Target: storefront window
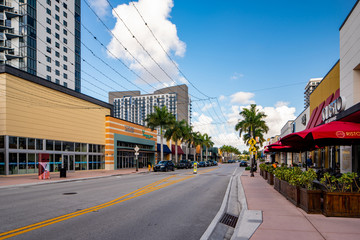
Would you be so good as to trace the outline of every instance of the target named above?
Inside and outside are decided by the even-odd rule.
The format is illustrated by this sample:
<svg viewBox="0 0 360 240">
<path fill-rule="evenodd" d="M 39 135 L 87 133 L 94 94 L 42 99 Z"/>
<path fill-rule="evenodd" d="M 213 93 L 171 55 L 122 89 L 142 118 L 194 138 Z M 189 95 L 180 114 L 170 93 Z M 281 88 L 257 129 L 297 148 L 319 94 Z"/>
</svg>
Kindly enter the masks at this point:
<svg viewBox="0 0 360 240">
<path fill-rule="evenodd" d="M 87 170 L 87 156 L 85 155 L 81 155 L 81 164 L 80 168 L 82 168 L 79 170 Z"/>
<path fill-rule="evenodd" d="M 74 143 L 72 142 L 63 142 L 63 151 L 74 151 Z"/>
<path fill-rule="evenodd" d="M 28 149 L 33 150 L 35 149 L 35 139 L 33 138 L 29 138 L 28 141 Z"/>
<path fill-rule="evenodd" d="M 36 139 L 36 150 L 43 150 L 43 140 L 41 139 Z"/>
<path fill-rule="evenodd" d="M 86 143 L 82 143 L 81 146 L 81 152 L 87 152 L 87 144 Z"/>
<path fill-rule="evenodd" d="M 28 165 L 27 169 L 28 171 L 26 172 L 31 173 L 36 173 L 37 171 L 37 166 L 35 160 L 35 154 L 28 154 Z"/>
<path fill-rule="evenodd" d="M 89 144 L 89 152 L 93 152 L 93 144 Z"/>
<path fill-rule="evenodd" d="M 81 143 L 80 145 L 80 143 L 75 143 L 75 152 L 80 152 Z"/>
<path fill-rule="evenodd" d="M 9 174 L 18 174 L 18 170 L 17 157 L 17 153 L 9 153 Z"/>
<path fill-rule="evenodd" d="M 49 166 L 50 172 L 53 172 L 54 170 L 54 155 L 53 154 L 49 154 Z"/>
<path fill-rule="evenodd" d="M 0 175 L 4 175 L 5 173 L 5 162 L 4 153 L 2 152 L 0 152 Z"/>
<path fill-rule="evenodd" d="M 54 141 L 50 140 L 46 140 L 46 150 L 48 150 L 53 151 L 54 149 Z"/>
<path fill-rule="evenodd" d="M 93 156 L 91 155 L 89 155 L 89 170 L 92 170 L 93 168 Z"/>
<path fill-rule="evenodd" d="M 55 154 L 54 168 L 54 172 L 58 172 L 60 170 L 62 163 L 61 154 Z"/>
<path fill-rule="evenodd" d="M 27 139 L 25 138 L 19 137 L 19 149 L 27 149 L 26 142 Z"/>
<path fill-rule="evenodd" d="M 9 148 L 12 149 L 17 149 L 17 137 L 15 137 L 9 136 Z"/>
<path fill-rule="evenodd" d="M 61 141 L 55 141 L 55 151 L 61 151 Z"/>
<path fill-rule="evenodd" d="M 4 136 L 0 136 L 0 148 L 4 148 L 4 144 L 5 146 L 4 141 Z"/>
<path fill-rule="evenodd" d="M 19 172 L 17 173 L 22 174 L 26 174 L 26 153 L 19 153 Z"/>
</svg>

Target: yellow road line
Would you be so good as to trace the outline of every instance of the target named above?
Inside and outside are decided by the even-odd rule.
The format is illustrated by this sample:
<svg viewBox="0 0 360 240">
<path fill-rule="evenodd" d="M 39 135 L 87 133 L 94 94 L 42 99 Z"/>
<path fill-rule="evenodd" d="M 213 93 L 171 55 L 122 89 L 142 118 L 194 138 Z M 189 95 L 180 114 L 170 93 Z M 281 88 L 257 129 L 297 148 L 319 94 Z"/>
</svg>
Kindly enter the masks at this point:
<svg viewBox="0 0 360 240">
<path fill-rule="evenodd" d="M 91 212 L 95 211 L 117 204 L 146 194 L 160 189 L 188 179 L 195 176 L 182 177 L 176 180 L 169 180 L 179 176 L 171 176 L 166 178 L 165 178 L 145 186 L 125 195 L 108 202 L 96 206 L 81 210 L 68 214 L 57 217 L 37 223 L 33 224 L 6 232 L 0 234 L 0 240 L 9 238 L 18 235 L 40 228 L 66 220 L 72 218 Z"/>
</svg>

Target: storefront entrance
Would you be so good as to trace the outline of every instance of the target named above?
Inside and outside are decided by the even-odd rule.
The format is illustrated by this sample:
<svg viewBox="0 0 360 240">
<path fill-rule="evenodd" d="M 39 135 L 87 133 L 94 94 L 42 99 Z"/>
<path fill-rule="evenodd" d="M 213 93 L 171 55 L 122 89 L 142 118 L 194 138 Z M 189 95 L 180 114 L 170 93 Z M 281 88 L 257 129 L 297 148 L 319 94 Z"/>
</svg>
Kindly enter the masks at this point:
<svg viewBox="0 0 360 240">
<path fill-rule="evenodd" d="M 122 151 L 118 151 L 117 156 L 117 169 L 124 168 L 136 168 L 136 161 L 135 154 L 134 152 Z M 146 153 L 140 152 L 139 156 L 138 154 L 139 168 L 146 167 L 147 167 L 148 163 L 150 163 L 152 158 L 151 157 L 152 153 Z"/>
<path fill-rule="evenodd" d="M 67 171 L 75 171 L 74 156 L 75 155 L 66 155 L 64 154 L 62 158 L 62 163 L 64 167 Z"/>
</svg>

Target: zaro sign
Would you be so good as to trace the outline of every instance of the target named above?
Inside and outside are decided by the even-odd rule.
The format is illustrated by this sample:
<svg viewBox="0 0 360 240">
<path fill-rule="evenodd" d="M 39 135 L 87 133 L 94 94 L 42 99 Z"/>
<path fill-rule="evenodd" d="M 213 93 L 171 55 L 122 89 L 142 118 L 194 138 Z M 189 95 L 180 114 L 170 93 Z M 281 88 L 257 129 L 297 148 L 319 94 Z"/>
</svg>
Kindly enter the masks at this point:
<svg viewBox="0 0 360 240">
<path fill-rule="evenodd" d="M 325 121 L 333 117 L 338 113 L 344 110 L 345 109 L 345 105 L 346 103 L 345 98 L 340 96 L 335 100 L 329 104 L 330 105 L 324 107 L 322 111 L 322 120 Z"/>
</svg>

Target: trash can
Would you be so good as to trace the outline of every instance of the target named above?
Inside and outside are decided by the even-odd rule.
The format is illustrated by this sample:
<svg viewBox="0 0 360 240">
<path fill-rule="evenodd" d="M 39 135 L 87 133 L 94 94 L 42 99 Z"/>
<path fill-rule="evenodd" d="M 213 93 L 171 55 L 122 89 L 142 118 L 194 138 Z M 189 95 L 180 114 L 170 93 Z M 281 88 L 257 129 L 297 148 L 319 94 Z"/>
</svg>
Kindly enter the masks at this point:
<svg viewBox="0 0 360 240">
<path fill-rule="evenodd" d="M 60 178 L 66 178 L 66 168 L 60 168 Z"/>
</svg>

